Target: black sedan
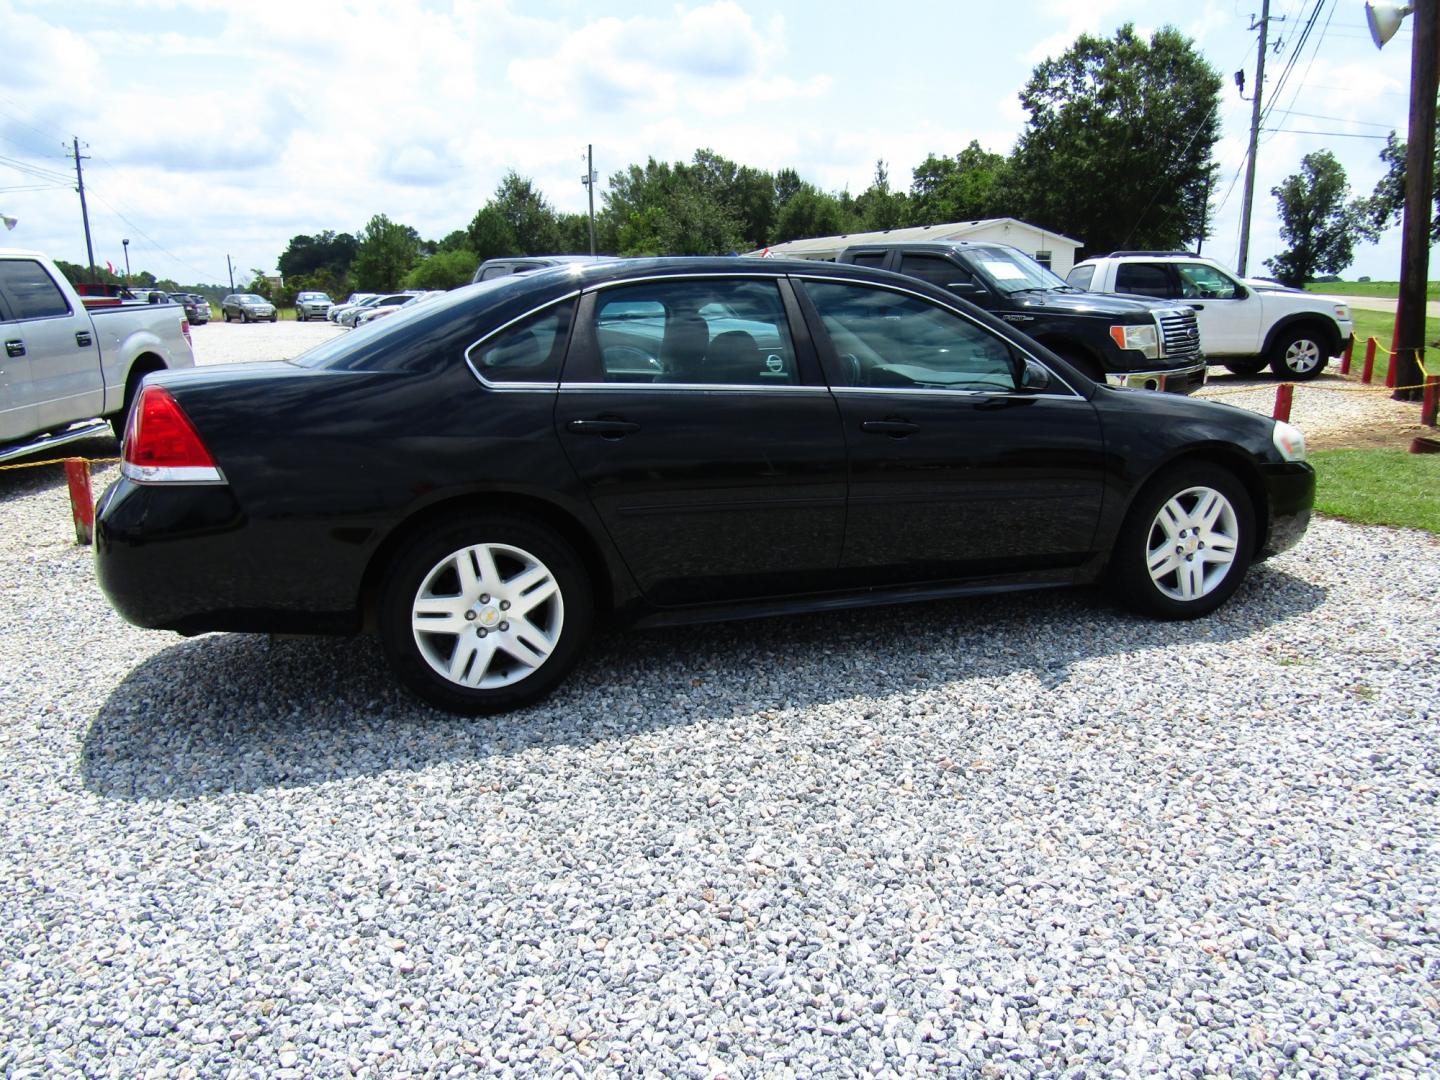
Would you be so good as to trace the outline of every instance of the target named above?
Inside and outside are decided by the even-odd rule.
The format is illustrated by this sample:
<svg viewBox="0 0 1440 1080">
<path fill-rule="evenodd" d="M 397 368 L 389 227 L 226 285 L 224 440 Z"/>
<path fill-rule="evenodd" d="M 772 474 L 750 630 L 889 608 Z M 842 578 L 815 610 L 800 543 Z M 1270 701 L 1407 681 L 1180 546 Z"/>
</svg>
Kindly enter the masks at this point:
<svg viewBox="0 0 1440 1080">
<path fill-rule="evenodd" d="M 97 527 L 96 572 L 111 603 L 133 624 L 191 634 L 207 631 L 378 633 L 395 674 L 417 695 L 447 710 L 477 713 L 510 709 L 550 691 L 576 662 L 597 617 L 655 626 L 1108 580 L 1126 602 L 1161 619 L 1206 615 L 1231 596 L 1252 561 L 1295 544 L 1308 523 L 1315 483 L 1298 430 L 1252 413 L 1181 396 L 1100 386 L 1014 329 L 934 286 L 881 271 L 832 264 L 727 258 L 624 261 L 553 269 L 469 286 L 283 362 L 151 374 L 130 414 L 121 477 L 102 497 Z"/>
</svg>

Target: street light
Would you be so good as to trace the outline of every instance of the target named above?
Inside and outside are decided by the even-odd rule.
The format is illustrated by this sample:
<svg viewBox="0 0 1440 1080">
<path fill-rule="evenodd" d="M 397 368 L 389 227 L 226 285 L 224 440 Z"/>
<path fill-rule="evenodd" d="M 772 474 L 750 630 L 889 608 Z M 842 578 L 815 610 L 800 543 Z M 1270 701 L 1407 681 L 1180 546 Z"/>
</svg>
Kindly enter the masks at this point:
<svg viewBox="0 0 1440 1080">
<path fill-rule="evenodd" d="M 7 230 L 13 230 L 18 223 L 18 219 L 8 215 L 0 215 L 0 220 L 2 220 Z"/>
<path fill-rule="evenodd" d="M 1399 293 L 1393 339 L 1394 387 L 1412 387 L 1420 383 L 1420 359 L 1424 346 L 1429 239 L 1432 205 L 1437 85 L 1440 81 L 1440 22 L 1434 1 L 1417 5 L 1366 0 L 1367 25 L 1378 49 L 1396 33 L 1404 17 L 1413 13 L 1416 18 L 1413 25 L 1404 211 L 1402 221 L 1402 243 Z M 1393 396 L 1399 400 L 1413 400 L 1418 391 L 1397 389 Z"/>
<path fill-rule="evenodd" d="M 128 285 L 130 277 L 130 266 L 128 258 L 128 246 L 130 241 L 127 237 L 121 240 L 124 250 L 126 273 L 126 284 Z"/>
</svg>

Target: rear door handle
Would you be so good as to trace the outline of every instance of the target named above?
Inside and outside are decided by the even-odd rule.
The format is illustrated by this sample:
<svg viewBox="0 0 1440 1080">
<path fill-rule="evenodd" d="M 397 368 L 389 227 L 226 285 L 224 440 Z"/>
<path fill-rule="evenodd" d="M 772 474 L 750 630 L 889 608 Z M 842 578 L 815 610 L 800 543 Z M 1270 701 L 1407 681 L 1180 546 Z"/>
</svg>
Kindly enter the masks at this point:
<svg viewBox="0 0 1440 1080">
<path fill-rule="evenodd" d="M 5 348 L 7 356 L 12 357 L 17 357 L 24 356 L 26 352 L 23 341 L 15 340 L 5 341 Z"/>
<path fill-rule="evenodd" d="M 571 432 L 578 434 L 596 435 L 612 439 L 640 431 L 640 424 L 619 419 L 577 419 L 568 422 L 567 427 Z"/>
<path fill-rule="evenodd" d="M 909 421 L 894 419 L 863 421 L 860 425 L 861 430 L 866 433 L 877 434 L 885 434 L 897 438 L 901 438 L 919 431 L 919 425 Z"/>
<path fill-rule="evenodd" d="M 78 347 L 87 347 L 91 346 L 93 340 L 91 334 L 87 331 L 76 331 L 75 339 Z"/>
</svg>

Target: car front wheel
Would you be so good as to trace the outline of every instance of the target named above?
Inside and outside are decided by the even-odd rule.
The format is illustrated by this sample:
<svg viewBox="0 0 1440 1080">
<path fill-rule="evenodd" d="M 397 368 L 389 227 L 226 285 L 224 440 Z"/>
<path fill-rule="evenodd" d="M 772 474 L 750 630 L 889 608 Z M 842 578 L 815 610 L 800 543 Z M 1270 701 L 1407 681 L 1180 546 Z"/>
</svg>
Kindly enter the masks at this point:
<svg viewBox="0 0 1440 1080">
<path fill-rule="evenodd" d="M 1256 358 L 1254 359 L 1234 359 L 1225 361 L 1224 366 L 1232 373 L 1238 376 L 1246 377 L 1255 376 L 1266 366 L 1263 359 Z"/>
<path fill-rule="evenodd" d="M 572 548 L 554 531 L 525 517 L 494 516 L 454 518 L 448 525 L 419 533 L 395 558 L 381 588 L 379 628 L 387 660 L 401 682 L 418 697 L 441 709 L 462 714 L 488 714 L 506 711 L 538 699 L 555 688 L 577 662 L 593 621 L 593 594 L 582 565 Z"/>
<path fill-rule="evenodd" d="M 1238 588 L 1250 562 L 1254 543 L 1254 514 L 1248 495 L 1232 474 L 1216 465 L 1198 464 L 1173 468 L 1152 481 L 1137 497 L 1119 534 L 1110 569 L 1122 600 L 1135 609 L 1161 619 L 1183 619 L 1207 615 L 1226 601 Z"/>
<path fill-rule="evenodd" d="M 1278 378 L 1297 381 L 1308 381 L 1318 376 L 1326 367 L 1330 353 L 1328 337 L 1313 326 L 1303 325 L 1280 336 L 1271 349 L 1269 360 L 1272 370 Z"/>
</svg>

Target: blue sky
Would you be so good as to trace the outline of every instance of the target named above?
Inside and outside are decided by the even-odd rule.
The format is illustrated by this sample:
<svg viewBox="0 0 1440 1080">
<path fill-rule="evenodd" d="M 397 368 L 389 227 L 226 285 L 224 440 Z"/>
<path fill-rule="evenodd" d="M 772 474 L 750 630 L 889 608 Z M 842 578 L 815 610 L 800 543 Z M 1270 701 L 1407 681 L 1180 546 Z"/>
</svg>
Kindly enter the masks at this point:
<svg viewBox="0 0 1440 1080">
<path fill-rule="evenodd" d="M 1253 84 L 1259 0 L 935 2 L 878 3 L 838 0 L 588 3 L 569 0 L 438 2 L 131 0 L 123 4 L 0 0 L 8 69 L 0 90 L 0 210 L 21 222 L 0 241 L 83 263 L 86 249 L 67 142 L 81 138 L 96 260 L 121 265 L 127 236 L 132 267 L 184 281 L 225 282 L 227 253 L 241 282 L 253 267 L 270 271 L 293 234 L 357 230 L 377 211 L 435 238 L 466 225 L 509 168 L 530 177 L 561 210 L 584 210 L 584 146 L 592 142 L 601 179 L 632 162 L 687 159 L 701 146 L 762 169 L 791 166 L 823 188 L 858 193 L 870 183 L 877 158 L 887 161 L 892 185 L 903 188 L 926 153 L 955 154 L 971 140 L 1007 153 L 1024 127 L 1018 94 L 1037 62 L 1063 52 L 1082 31 L 1108 35 L 1129 20 L 1144 34 L 1168 23 L 1185 33 L 1224 78 L 1216 225 L 1205 253 L 1235 265 L 1250 105 L 1237 94 L 1231 74 L 1242 66 Z M 1344 163 L 1354 192 L 1368 194 L 1381 172 L 1377 154 L 1389 129 L 1406 135 L 1410 24 L 1380 53 L 1368 38 L 1362 0 L 1320 0 L 1319 18 L 1278 99 L 1260 147 L 1249 273 L 1281 248 L 1271 190 L 1311 151 L 1328 147 Z M 1267 95 L 1272 93 L 1317 0 L 1272 0 L 1272 36 L 1283 44 L 1267 58 Z M 1377 245 L 1361 244 L 1347 276 L 1398 277 L 1399 234 L 1394 228 Z"/>
</svg>

